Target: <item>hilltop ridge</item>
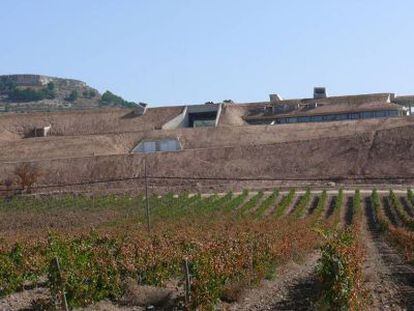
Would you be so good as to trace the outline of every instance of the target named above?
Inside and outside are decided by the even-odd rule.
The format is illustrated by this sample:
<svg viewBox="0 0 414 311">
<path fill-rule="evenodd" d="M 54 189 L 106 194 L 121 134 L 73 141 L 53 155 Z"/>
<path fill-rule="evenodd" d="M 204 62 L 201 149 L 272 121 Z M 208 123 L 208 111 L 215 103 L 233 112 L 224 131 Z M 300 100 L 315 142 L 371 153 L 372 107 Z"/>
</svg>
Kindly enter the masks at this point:
<svg viewBox="0 0 414 311">
<path fill-rule="evenodd" d="M 101 95 L 98 90 L 79 80 L 56 77 L 34 74 L 10 74 L 8 75 L 0 75 L 0 112 L 31 112 L 35 111 L 44 112 L 68 110 L 80 110 L 97 108 L 109 106 L 116 107 L 131 107 L 134 103 L 128 102 L 108 91 Z"/>
</svg>

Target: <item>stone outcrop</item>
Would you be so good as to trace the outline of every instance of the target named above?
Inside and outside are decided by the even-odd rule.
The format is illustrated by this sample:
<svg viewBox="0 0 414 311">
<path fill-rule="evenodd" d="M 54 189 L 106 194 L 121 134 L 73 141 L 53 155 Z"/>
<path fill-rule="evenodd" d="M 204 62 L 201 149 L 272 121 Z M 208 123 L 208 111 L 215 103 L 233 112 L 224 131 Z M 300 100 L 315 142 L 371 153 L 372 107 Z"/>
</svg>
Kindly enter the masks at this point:
<svg viewBox="0 0 414 311">
<path fill-rule="evenodd" d="M 100 95 L 97 90 L 89 86 L 84 82 L 79 80 L 54 77 L 42 75 L 28 74 L 14 74 L 10 75 L 0 75 L 0 81 L 5 81 L 10 82 L 16 87 L 21 90 L 28 89 L 38 91 L 48 87 L 49 83 L 53 83 L 55 98 L 45 98 L 34 101 L 18 101 L 14 100 L 8 96 L 7 92 L 2 92 L 0 87 L 0 112 L 25 112 L 38 111 L 42 112 L 68 110 L 69 109 L 81 109 L 95 108 L 99 106 Z"/>
</svg>

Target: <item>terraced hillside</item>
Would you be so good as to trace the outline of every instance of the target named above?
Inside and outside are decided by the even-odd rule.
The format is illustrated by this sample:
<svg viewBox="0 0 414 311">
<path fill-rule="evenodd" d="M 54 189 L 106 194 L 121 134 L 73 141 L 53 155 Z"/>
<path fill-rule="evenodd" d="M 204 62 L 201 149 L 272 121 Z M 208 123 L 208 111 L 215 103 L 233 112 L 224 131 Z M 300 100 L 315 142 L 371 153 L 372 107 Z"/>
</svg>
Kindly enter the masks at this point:
<svg viewBox="0 0 414 311">
<path fill-rule="evenodd" d="M 331 183 L 351 184 L 357 182 L 372 184 L 410 184 L 414 179 L 414 140 L 413 121 L 412 117 L 321 123 L 269 126 L 225 126 L 228 118 L 224 118 L 217 128 L 186 128 L 167 130 L 159 130 L 162 125 L 180 112 L 182 107 L 150 109 L 144 116 L 131 116 L 132 112 L 120 109 L 95 112 L 73 112 L 0 116 L 0 123 L 3 132 L 0 136 L 0 175 L 3 179 L 16 179 L 15 169 L 24 162 L 31 162 L 43 172 L 36 183 L 44 190 L 80 190 L 84 191 L 104 189 L 134 191 L 142 189 L 145 158 L 151 183 L 160 193 L 171 191 L 222 191 L 224 187 L 237 191 L 244 187 L 271 188 L 283 184 L 312 183 L 319 186 Z M 166 152 L 143 155 L 129 153 L 142 140 L 161 139 L 170 137 L 178 138 L 183 148 L 180 152 Z M 51 137 L 24 138 L 25 131 L 34 126 L 40 126 L 47 123 L 52 124 Z M 230 108 L 223 115 L 231 113 Z"/>
<path fill-rule="evenodd" d="M 127 310 L 152 304 L 157 306 L 178 305 L 194 308 L 209 309 L 215 306 L 232 310 L 307 310 L 315 307 L 335 309 L 344 308 L 408 310 L 414 308 L 414 270 L 412 264 L 414 252 L 414 237 L 411 224 L 414 220 L 413 193 L 399 190 L 328 190 L 293 189 L 286 191 L 226 193 L 210 195 L 190 194 L 151 196 L 149 200 L 150 213 L 149 232 L 144 196 L 103 196 L 18 197 L 1 203 L 0 210 L 0 288 L 0 309 L 14 310 L 64 305 L 64 297 L 71 308 L 95 304 L 93 309 L 108 308 Z M 145 289 L 147 294 L 145 298 L 137 293 Z M 189 279 L 181 267 L 187 266 Z"/>
</svg>

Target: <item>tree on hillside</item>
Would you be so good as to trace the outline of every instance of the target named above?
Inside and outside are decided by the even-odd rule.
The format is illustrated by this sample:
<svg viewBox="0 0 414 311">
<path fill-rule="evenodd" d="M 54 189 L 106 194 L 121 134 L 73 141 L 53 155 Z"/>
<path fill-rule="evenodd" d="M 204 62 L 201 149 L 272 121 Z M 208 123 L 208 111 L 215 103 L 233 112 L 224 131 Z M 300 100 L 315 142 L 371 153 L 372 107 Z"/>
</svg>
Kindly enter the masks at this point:
<svg viewBox="0 0 414 311">
<path fill-rule="evenodd" d="M 16 85 L 14 81 L 8 77 L 1 77 L 0 80 L 0 94 L 7 94 L 16 88 Z"/>
<path fill-rule="evenodd" d="M 100 102 L 101 105 L 106 106 L 120 106 L 124 107 L 131 108 L 135 107 L 137 105 L 133 102 L 129 102 L 125 100 L 121 97 L 116 95 L 109 91 L 106 91 L 102 96 Z"/>
<path fill-rule="evenodd" d="M 42 93 L 44 98 L 50 99 L 54 99 L 56 97 L 55 84 L 53 82 L 49 82 L 46 87 L 41 90 Z"/>
<path fill-rule="evenodd" d="M 24 102 L 37 101 L 41 100 L 45 98 L 45 94 L 41 91 L 37 91 L 31 88 L 27 88 L 23 89 L 15 88 L 15 89 L 11 91 L 8 95 L 9 99 L 16 102 Z"/>
<path fill-rule="evenodd" d="M 79 96 L 78 92 L 76 91 L 78 90 L 73 90 L 66 99 L 67 100 L 71 102 L 73 102 L 77 100 Z"/>
<path fill-rule="evenodd" d="M 53 82 L 49 82 L 46 86 L 39 90 L 34 89 L 29 87 L 25 88 L 18 88 L 15 84 L 11 82 L 6 80 L 1 84 L 0 82 L 0 88 L 4 89 L 0 93 L 4 93 L 8 95 L 8 99 L 15 102 L 24 102 L 39 101 L 45 99 L 54 99 L 56 96 L 55 86 Z"/>
<path fill-rule="evenodd" d="M 82 96 L 86 98 L 94 98 L 96 96 L 96 92 L 93 90 L 85 90 L 84 92 L 83 90 Z"/>
</svg>

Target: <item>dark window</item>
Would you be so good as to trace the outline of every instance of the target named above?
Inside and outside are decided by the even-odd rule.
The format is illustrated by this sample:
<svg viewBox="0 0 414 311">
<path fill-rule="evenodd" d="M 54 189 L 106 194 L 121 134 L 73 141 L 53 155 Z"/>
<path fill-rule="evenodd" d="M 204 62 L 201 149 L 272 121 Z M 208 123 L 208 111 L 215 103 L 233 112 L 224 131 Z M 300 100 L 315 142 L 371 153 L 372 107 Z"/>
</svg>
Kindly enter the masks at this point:
<svg viewBox="0 0 414 311">
<path fill-rule="evenodd" d="M 181 146 L 179 142 L 176 138 L 166 138 L 161 140 L 141 141 L 132 151 L 132 152 L 137 153 L 151 153 L 163 151 L 177 151 L 181 150 Z"/>
<path fill-rule="evenodd" d="M 375 113 L 375 117 L 379 118 L 386 117 L 386 112 L 384 111 L 376 111 Z"/>
</svg>

